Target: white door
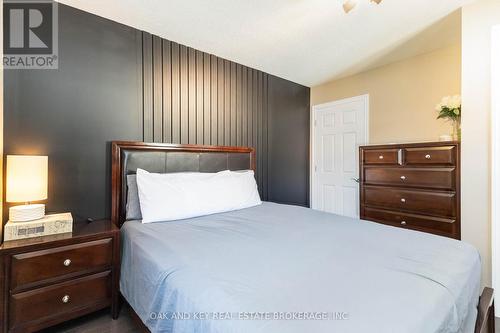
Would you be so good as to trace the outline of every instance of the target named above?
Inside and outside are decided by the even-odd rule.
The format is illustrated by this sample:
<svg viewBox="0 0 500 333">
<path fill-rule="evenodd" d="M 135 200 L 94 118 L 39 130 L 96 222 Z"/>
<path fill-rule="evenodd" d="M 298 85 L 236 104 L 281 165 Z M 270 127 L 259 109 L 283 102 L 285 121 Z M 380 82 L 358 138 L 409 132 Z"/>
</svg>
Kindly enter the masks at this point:
<svg viewBox="0 0 500 333">
<path fill-rule="evenodd" d="M 350 217 L 359 217 L 359 187 L 357 180 L 359 176 L 358 151 L 359 146 L 367 143 L 368 131 L 368 106 L 369 100 L 368 95 L 364 95 L 321 105 L 313 106 L 312 115 L 312 180 L 311 196 L 312 208 Z"/>
</svg>

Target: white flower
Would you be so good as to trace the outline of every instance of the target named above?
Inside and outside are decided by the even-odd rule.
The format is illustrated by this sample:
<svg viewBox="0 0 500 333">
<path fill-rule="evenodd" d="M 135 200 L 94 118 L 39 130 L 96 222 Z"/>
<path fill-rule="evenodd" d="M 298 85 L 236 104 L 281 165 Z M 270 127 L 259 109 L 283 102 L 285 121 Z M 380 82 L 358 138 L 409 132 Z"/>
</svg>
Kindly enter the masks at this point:
<svg viewBox="0 0 500 333">
<path fill-rule="evenodd" d="M 452 97 L 451 97 L 449 101 L 448 106 L 451 109 L 457 109 L 461 107 L 461 97 L 460 95 L 456 95 Z"/>
<path fill-rule="evenodd" d="M 448 104 L 449 106 L 451 100 L 451 96 L 446 96 L 445 98 L 444 96 L 441 102 L 442 106 L 444 107 L 448 107 Z"/>
<path fill-rule="evenodd" d="M 441 103 L 439 103 L 436 107 L 436 111 L 440 111 L 444 108 L 451 109 L 449 110 L 454 110 L 455 114 L 459 115 L 459 110 L 458 110 L 461 106 L 461 96 L 459 95 L 455 95 L 453 96 L 447 96 L 443 97 Z"/>
</svg>

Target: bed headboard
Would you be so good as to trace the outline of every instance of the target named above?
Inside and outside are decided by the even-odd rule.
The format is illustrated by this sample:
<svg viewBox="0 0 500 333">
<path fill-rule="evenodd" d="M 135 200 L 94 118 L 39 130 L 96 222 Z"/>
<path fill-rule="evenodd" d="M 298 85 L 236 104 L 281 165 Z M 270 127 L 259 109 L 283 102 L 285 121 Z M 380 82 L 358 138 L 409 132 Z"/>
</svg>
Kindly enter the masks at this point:
<svg viewBox="0 0 500 333">
<path fill-rule="evenodd" d="M 127 175 L 136 173 L 137 168 L 141 168 L 150 172 L 164 173 L 177 172 L 216 172 L 226 170 L 255 170 L 255 149 L 247 147 L 231 147 L 151 143 L 114 141 L 111 148 L 112 160 L 111 158 L 112 169 L 111 190 L 112 194 L 111 221 L 120 228 L 125 220 L 125 212 L 127 192 L 127 184 L 126 179 Z"/>
</svg>

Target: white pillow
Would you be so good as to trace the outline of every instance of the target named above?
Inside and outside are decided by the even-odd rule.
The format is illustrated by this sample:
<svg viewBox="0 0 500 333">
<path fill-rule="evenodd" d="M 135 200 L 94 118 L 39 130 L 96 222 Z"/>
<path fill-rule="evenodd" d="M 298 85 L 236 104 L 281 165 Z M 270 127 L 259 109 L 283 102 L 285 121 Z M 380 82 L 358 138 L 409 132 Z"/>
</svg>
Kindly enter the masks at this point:
<svg viewBox="0 0 500 333">
<path fill-rule="evenodd" d="M 228 170 L 215 173 L 178 173 L 164 174 L 150 173 L 141 169 L 137 169 L 137 180 L 139 199 L 142 216 L 142 223 L 146 223 L 177 220 L 247 208 L 261 204 L 253 170 L 243 172 L 233 172 Z"/>
</svg>

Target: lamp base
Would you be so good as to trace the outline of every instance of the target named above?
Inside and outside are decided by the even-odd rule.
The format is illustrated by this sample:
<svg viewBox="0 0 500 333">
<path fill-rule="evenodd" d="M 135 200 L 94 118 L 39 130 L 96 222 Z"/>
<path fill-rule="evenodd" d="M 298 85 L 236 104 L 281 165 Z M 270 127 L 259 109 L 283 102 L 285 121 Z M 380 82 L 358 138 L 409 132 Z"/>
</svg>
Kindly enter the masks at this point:
<svg viewBox="0 0 500 333">
<path fill-rule="evenodd" d="M 16 206 L 9 208 L 9 221 L 14 222 L 23 222 L 30 221 L 43 218 L 45 215 L 45 204 L 30 204 L 28 205 L 22 205 Z"/>
</svg>

